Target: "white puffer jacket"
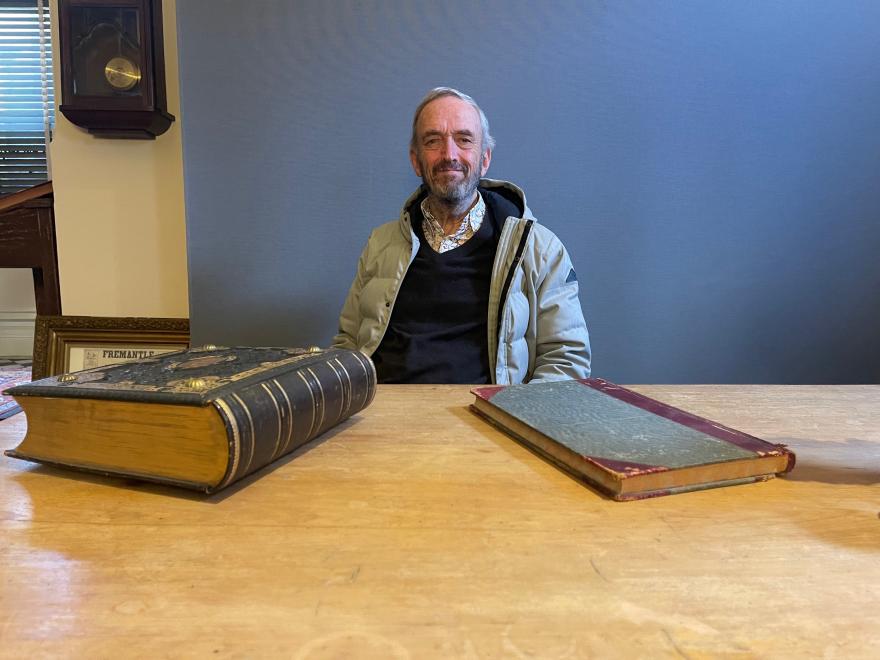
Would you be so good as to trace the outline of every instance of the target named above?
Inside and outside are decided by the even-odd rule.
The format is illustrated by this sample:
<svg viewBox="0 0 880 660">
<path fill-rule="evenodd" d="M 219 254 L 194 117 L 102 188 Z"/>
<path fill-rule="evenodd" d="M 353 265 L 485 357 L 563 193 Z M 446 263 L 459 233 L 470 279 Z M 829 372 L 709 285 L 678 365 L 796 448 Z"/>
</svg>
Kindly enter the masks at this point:
<svg viewBox="0 0 880 660">
<path fill-rule="evenodd" d="M 522 209 L 522 217 L 508 217 L 504 222 L 493 266 L 488 311 L 488 342 L 491 370 L 498 385 L 589 377 L 591 356 L 588 332 L 578 297 L 578 283 L 569 257 L 560 240 L 548 229 L 537 223 L 527 207 L 523 190 L 505 181 L 481 179 L 480 186 L 499 193 L 512 200 Z M 339 332 L 334 339 L 333 346 L 359 350 L 370 356 L 378 348 L 389 323 L 397 294 L 405 275 L 419 248 L 419 241 L 411 227 L 408 208 L 425 191 L 420 187 L 405 203 L 399 219 L 382 225 L 373 231 L 361 255 L 356 275 L 339 318 Z"/>
</svg>

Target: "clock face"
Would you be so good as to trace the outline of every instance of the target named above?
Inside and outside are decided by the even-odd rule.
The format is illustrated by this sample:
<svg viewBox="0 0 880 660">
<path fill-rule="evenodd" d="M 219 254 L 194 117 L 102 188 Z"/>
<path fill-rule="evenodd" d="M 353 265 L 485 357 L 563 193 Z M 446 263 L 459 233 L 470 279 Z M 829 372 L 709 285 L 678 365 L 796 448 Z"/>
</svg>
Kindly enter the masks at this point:
<svg viewBox="0 0 880 660">
<path fill-rule="evenodd" d="M 141 77 L 139 66 L 125 57 L 118 56 L 111 59 L 104 67 L 104 74 L 107 81 L 113 88 L 121 91 L 125 91 L 130 89 L 137 85 Z"/>
<path fill-rule="evenodd" d="M 111 97 L 135 97 L 142 94 L 142 74 L 140 65 L 143 55 L 140 25 L 142 19 L 140 10 L 136 7 L 90 6 L 72 5 L 71 10 L 71 46 L 73 82 L 73 92 L 76 96 Z"/>
</svg>

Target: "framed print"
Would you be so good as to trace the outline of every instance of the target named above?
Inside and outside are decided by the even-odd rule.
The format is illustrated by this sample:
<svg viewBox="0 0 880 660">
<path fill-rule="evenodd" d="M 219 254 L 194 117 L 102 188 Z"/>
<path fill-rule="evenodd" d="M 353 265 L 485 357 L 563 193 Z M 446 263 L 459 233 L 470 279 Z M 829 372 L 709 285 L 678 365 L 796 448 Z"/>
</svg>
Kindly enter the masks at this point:
<svg viewBox="0 0 880 660">
<path fill-rule="evenodd" d="M 33 380 L 64 373 L 146 358 L 159 354 L 188 349 L 190 341 L 189 319 L 180 318 L 59 316 L 38 316 L 36 321 L 33 362 Z"/>
</svg>

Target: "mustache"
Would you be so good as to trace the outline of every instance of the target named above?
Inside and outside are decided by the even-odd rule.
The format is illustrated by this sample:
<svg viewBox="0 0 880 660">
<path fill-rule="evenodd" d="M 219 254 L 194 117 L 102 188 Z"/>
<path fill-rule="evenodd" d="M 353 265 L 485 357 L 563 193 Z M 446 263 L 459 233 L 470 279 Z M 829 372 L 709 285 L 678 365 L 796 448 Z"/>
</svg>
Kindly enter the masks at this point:
<svg viewBox="0 0 880 660">
<path fill-rule="evenodd" d="M 463 164 L 456 160 L 444 160 L 436 163 L 432 169 L 432 173 L 436 174 L 443 171 L 457 171 L 467 173 L 467 169 Z"/>
</svg>

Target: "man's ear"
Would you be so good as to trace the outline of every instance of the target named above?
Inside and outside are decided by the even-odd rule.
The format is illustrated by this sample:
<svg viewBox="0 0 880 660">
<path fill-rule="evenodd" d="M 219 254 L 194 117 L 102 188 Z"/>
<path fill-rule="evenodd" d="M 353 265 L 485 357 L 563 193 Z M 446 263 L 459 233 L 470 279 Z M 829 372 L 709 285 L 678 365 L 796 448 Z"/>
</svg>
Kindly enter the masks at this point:
<svg viewBox="0 0 880 660">
<path fill-rule="evenodd" d="M 423 177 L 419 163 L 418 157 L 414 149 L 410 149 L 410 157 L 411 163 L 415 173 L 419 178 Z"/>
<path fill-rule="evenodd" d="M 492 153 L 491 149 L 486 149 L 482 156 L 481 163 L 481 176 L 484 176 L 488 170 L 491 161 Z"/>
</svg>

